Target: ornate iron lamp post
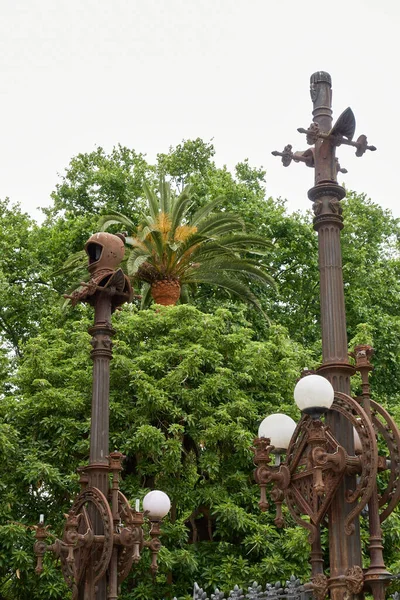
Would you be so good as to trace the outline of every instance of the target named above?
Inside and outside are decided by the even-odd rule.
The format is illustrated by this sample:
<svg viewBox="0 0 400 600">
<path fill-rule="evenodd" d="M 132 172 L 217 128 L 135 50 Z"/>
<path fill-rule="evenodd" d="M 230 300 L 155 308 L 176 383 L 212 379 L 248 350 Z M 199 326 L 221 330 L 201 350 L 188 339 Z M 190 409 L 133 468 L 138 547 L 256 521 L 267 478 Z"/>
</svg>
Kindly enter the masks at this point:
<svg viewBox="0 0 400 600">
<path fill-rule="evenodd" d="M 110 361 L 112 357 L 112 338 L 114 331 L 111 325 L 111 314 L 121 305 L 133 297 L 130 282 L 119 267 L 124 255 L 124 243 L 122 238 L 108 233 L 98 233 L 91 237 L 85 246 L 89 261 L 88 269 L 91 275 L 90 281 L 70 297 L 73 306 L 79 302 L 86 302 L 95 307 L 94 326 L 89 329 L 92 339 L 93 381 L 89 465 L 79 468 L 81 489 L 66 518 L 63 537 L 50 545 L 46 544 L 47 529 L 42 522 L 36 528 L 35 552 L 37 556 L 37 574 L 42 571 L 43 557 L 46 551 L 52 551 L 60 560 L 64 579 L 71 589 L 74 600 L 117 600 L 120 586 L 129 573 L 133 563 L 139 560 L 143 547 L 148 546 L 152 554 L 151 570 L 155 573 L 157 569 L 157 555 L 160 548 L 160 522 L 170 509 L 169 497 L 163 492 L 155 490 L 146 495 L 143 501 L 143 513 L 138 502 L 133 510 L 119 488 L 119 481 L 123 456 L 120 452 L 109 453 L 109 389 Z M 150 540 L 145 540 L 143 526 L 146 520 L 150 522 Z"/>
<path fill-rule="evenodd" d="M 317 596 L 324 599 L 328 590 L 334 600 L 346 599 L 369 588 L 376 599 L 383 600 L 385 585 L 390 577 L 383 562 L 381 522 L 392 512 L 400 497 L 399 462 L 400 435 L 396 425 L 384 409 L 370 399 L 368 378 L 372 350 L 369 346 L 355 348 L 355 366 L 350 364 L 348 356 L 340 236 L 343 225 L 341 201 L 346 192 L 337 182 L 337 172 L 347 172 L 341 168 L 335 154 L 336 147 L 343 144 L 355 147 L 357 156 L 362 156 L 366 150 L 374 150 L 363 134 L 354 142 L 355 118 L 350 108 L 346 109 L 332 127 L 331 80 L 329 73 L 317 72 L 311 76 L 311 96 L 313 103 L 313 121 L 308 129 L 300 128 L 311 148 L 301 152 L 293 152 L 290 145 L 273 155 L 281 156 L 284 167 L 293 162 L 302 162 L 315 169 L 315 185 L 307 193 L 313 203 L 314 227 L 318 234 L 319 246 L 320 289 L 323 360 L 317 375 L 305 377 L 296 385 L 295 398 L 304 415 L 297 427 L 286 430 L 285 462 L 278 466 L 270 466 L 270 455 L 275 452 L 276 424 L 272 430 L 267 421 L 255 441 L 256 479 L 261 488 L 261 509 L 265 510 L 267 504 L 265 491 L 267 483 L 273 482 L 274 488 L 272 496 L 277 505 L 277 524 L 282 525 L 281 505 L 284 500 L 294 520 L 309 530 L 313 582 Z M 361 567 L 361 547 L 359 529 L 359 515 L 368 504 L 370 567 L 364 572 Z M 325 576 L 320 540 L 320 527 L 325 524 L 328 518 L 330 572 L 329 581 Z M 350 377 L 358 370 L 363 383 L 363 396 L 355 401 L 350 394 Z M 378 497 L 376 478 L 378 470 L 389 469 L 390 473 L 386 490 Z M 376 434 L 381 434 L 387 445 L 391 461 L 378 456 Z M 276 444 L 282 447 L 282 439 Z"/>
</svg>

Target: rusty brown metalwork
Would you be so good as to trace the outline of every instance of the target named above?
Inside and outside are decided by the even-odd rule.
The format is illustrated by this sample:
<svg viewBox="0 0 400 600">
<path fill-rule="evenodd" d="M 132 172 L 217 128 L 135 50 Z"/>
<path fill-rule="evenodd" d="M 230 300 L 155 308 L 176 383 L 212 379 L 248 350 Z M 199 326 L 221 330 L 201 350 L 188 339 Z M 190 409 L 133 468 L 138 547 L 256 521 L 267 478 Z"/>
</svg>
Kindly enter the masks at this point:
<svg viewBox="0 0 400 600">
<path fill-rule="evenodd" d="M 386 410 L 370 398 L 369 373 L 372 369 L 371 358 L 373 351 L 370 346 L 356 346 L 352 355 L 355 360 L 355 369 L 361 374 L 362 388 L 362 397 L 355 399 L 341 392 L 335 392 L 335 400 L 330 410 L 341 414 L 352 426 L 357 433 L 361 447 L 352 456 L 340 445 L 327 424 L 328 419 L 314 418 L 304 415 L 294 432 L 283 463 L 278 466 L 270 464 L 273 449 L 268 438 L 255 438 L 254 445 L 255 478 L 261 489 L 260 507 L 265 510 L 268 505 L 266 491 L 267 485 L 273 483 L 271 498 L 277 505 L 277 525 L 283 527 L 281 505 L 284 500 L 295 521 L 309 531 L 309 540 L 312 545 L 311 560 L 313 574 L 312 587 L 317 600 L 325 597 L 329 586 L 330 594 L 344 598 L 361 593 L 363 589 L 371 592 L 375 600 L 384 600 L 386 587 L 392 577 L 384 565 L 381 523 L 397 506 L 400 496 L 399 484 L 400 458 L 400 431 Z M 323 573 L 323 561 L 319 541 L 319 528 L 332 507 L 333 499 L 340 489 L 341 482 L 346 474 L 357 474 L 357 484 L 355 488 L 347 489 L 345 499 L 353 507 L 346 519 L 335 526 L 343 538 L 354 534 L 354 522 L 368 503 L 370 567 L 364 571 L 357 565 L 348 565 L 342 575 L 331 575 L 328 581 Z M 389 475 L 386 489 L 377 490 L 377 472 L 388 471 Z M 378 455 L 377 436 L 387 443 L 388 457 Z M 330 526 L 330 538 L 333 533 Z"/>
<path fill-rule="evenodd" d="M 316 600 L 325 600 L 327 596 L 328 592 L 328 579 L 323 573 L 319 573 L 312 577 L 312 583 L 308 585 L 313 591 L 313 595 Z"/>
<path fill-rule="evenodd" d="M 279 498 L 276 488 L 282 491 L 286 503 L 294 519 L 310 532 L 310 544 L 316 540 L 317 526 L 321 524 L 327 513 L 340 482 L 346 473 L 354 473 L 358 475 L 358 481 L 355 489 L 347 493 L 346 501 L 354 505 L 342 527 L 347 536 L 354 533 L 354 521 L 368 502 L 375 484 L 378 467 L 378 454 L 374 428 L 365 411 L 354 399 L 337 391 L 331 410 L 341 413 L 350 421 L 360 437 L 362 450 L 359 456 L 348 455 L 344 448 L 339 444 L 328 426 L 319 419 L 314 419 L 307 415 L 303 416 L 294 433 L 283 464 L 278 467 L 269 465 L 270 456 L 273 448 L 267 438 L 258 438 L 254 440 L 255 463 L 258 467 L 255 471 L 255 479 L 262 491 L 261 510 L 267 504 L 266 487 L 269 483 L 274 483 L 273 496 Z"/>
<path fill-rule="evenodd" d="M 120 452 L 109 452 L 109 398 L 110 364 L 112 357 L 112 339 L 114 331 L 111 325 L 111 315 L 119 306 L 132 299 L 132 289 L 128 279 L 119 267 L 124 255 L 124 243 L 122 237 L 103 232 L 93 235 L 85 245 L 91 279 L 69 297 L 73 305 L 79 302 L 87 302 L 95 308 L 94 324 L 89 330 L 92 346 L 93 376 L 89 464 L 79 469 L 81 490 L 67 515 L 62 539 L 46 545 L 48 525 L 40 524 L 36 527 L 36 541 L 34 549 L 37 559 L 36 573 L 40 573 L 43 568 L 43 557 L 46 551 L 52 552 L 60 559 L 63 576 L 72 593 L 72 600 L 117 600 L 121 583 L 127 577 L 134 562 L 139 561 L 143 547 L 149 547 L 152 556 L 151 569 L 154 574 L 157 570 L 157 557 L 160 547 L 160 519 L 149 519 L 147 514 L 132 509 L 119 487 L 123 456 Z M 143 526 L 147 520 L 150 524 L 150 540 L 145 539 Z"/>
<path fill-rule="evenodd" d="M 355 366 L 350 363 L 348 353 L 340 236 L 343 225 L 341 201 L 346 192 L 337 182 L 337 172 L 347 172 L 340 167 L 335 149 L 342 145 L 354 147 L 358 157 L 377 148 L 368 144 L 365 134 L 353 141 L 356 126 L 354 114 L 349 107 L 332 123 L 332 88 L 330 74 L 320 71 L 312 74 L 310 90 L 313 107 L 313 121 L 308 129 L 298 128 L 311 147 L 304 151 L 295 151 L 288 144 L 283 151 L 271 153 L 281 157 L 283 165 L 288 167 L 292 162 L 301 162 L 314 169 L 314 186 L 308 192 L 314 211 L 314 227 L 318 234 L 318 247 L 320 279 L 321 324 L 323 361 L 317 372 L 330 380 L 335 392 L 335 400 L 324 421 L 314 422 L 309 416 L 304 416 L 294 432 L 285 460 L 278 468 L 269 464 L 268 440 L 255 440 L 256 480 L 260 483 L 262 508 L 267 506 L 266 486 L 270 483 L 280 490 L 294 519 L 309 531 L 312 544 L 311 561 L 316 596 L 321 599 L 326 593 L 319 529 L 328 516 L 330 575 L 327 586 L 332 600 L 346 600 L 360 594 L 363 589 L 371 591 L 376 600 L 383 600 L 385 585 L 390 577 L 383 562 L 381 523 L 393 510 L 400 500 L 400 434 L 396 425 L 388 413 L 370 398 L 368 375 L 372 367 L 370 360 L 372 348 L 360 345 L 354 351 Z M 361 567 L 361 547 L 358 517 L 367 504 L 370 531 L 369 548 L 371 563 L 364 575 Z M 357 401 L 350 396 L 350 377 L 358 370 L 362 379 L 362 397 Z M 388 469 L 390 473 L 386 489 L 379 498 L 376 480 L 377 472 Z M 389 457 L 378 456 L 376 435 L 386 442 Z M 356 454 L 354 448 L 354 429 L 358 434 L 362 449 Z"/>
<path fill-rule="evenodd" d="M 383 537 L 381 527 L 381 523 L 392 511 L 398 503 L 400 491 L 399 486 L 399 479 L 400 463 L 399 459 L 400 433 L 392 418 L 382 407 L 370 398 L 369 372 L 373 369 L 370 359 L 374 353 L 372 347 L 367 345 L 359 345 L 354 350 L 355 366 L 361 376 L 362 388 L 362 395 L 360 401 L 371 423 L 374 427 L 377 436 L 380 434 L 386 443 L 392 461 L 388 462 L 384 459 L 381 469 L 390 467 L 390 475 L 388 484 L 380 500 L 377 485 L 372 488 L 368 505 L 370 566 L 365 573 L 365 583 L 372 592 L 375 600 L 384 600 L 386 586 L 390 580 L 390 575 L 385 566 L 383 555 Z M 380 508 L 384 508 L 380 515 Z"/>
<path fill-rule="evenodd" d="M 80 302 L 86 302 L 94 306 L 101 304 L 108 305 L 104 297 L 109 296 L 111 303 L 111 312 L 123 304 L 132 300 L 133 294 L 132 287 L 128 278 L 119 266 L 124 256 L 125 251 L 123 237 L 105 232 L 100 232 L 91 236 L 85 245 L 85 250 L 88 256 L 88 269 L 91 276 L 89 282 L 82 282 L 81 287 L 70 295 L 65 294 L 64 297 L 70 299 L 73 306 Z M 101 292 L 101 298 L 98 293 Z"/>
</svg>

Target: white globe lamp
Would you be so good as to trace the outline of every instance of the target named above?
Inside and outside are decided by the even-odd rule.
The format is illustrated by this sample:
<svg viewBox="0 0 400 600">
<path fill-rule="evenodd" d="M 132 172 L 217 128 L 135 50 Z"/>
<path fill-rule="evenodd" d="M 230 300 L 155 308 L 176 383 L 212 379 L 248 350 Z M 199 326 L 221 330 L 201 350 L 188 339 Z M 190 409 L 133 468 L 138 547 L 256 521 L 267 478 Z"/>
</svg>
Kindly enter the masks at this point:
<svg viewBox="0 0 400 600">
<path fill-rule="evenodd" d="M 147 494 L 143 499 L 143 511 L 148 512 L 150 520 L 161 520 L 169 511 L 171 507 L 171 503 L 169 498 L 167 494 L 161 491 L 157 490 L 153 490 Z"/>
<path fill-rule="evenodd" d="M 258 437 L 269 438 L 274 449 L 272 452 L 275 454 L 282 454 L 288 449 L 292 435 L 296 427 L 295 421 L 290 417 L 284 414 L 277 413 L 268 416 L 260 424 L 258 432 Z"/>
<path fill-rule="evenodd" d="M 334 391 L 330 382 L 325 378 L 319 375 L 313 374 L 306 376 L 299 380 L 294 389 L 294 399 L 299 409 L 304 413 L 308 414 L 317 419 L 332 406 L 334 399 Z"/>
<path fill-rule="evenodd" d="M 358 455 L 362 454 L 362 445 L 360 437 L 356 429 L 353 426 L 354 445 L 354 450 L 356 455 Z"/>
</svg>

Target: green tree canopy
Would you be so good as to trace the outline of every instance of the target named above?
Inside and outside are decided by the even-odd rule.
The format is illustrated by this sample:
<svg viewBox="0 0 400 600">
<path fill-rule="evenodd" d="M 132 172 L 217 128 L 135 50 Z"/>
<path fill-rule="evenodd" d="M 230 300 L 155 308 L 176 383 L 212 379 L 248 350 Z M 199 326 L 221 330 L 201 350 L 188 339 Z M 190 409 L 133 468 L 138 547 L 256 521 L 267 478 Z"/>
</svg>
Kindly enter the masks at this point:
<svg viewBox="0 0 400 600">
<path fill-rule="evenodd" d="M 87 329 L 93 318 L 90 308 L 60 311 L 60 297 L 72 282 L 66 274 L 57 272 L 68 256 L 80 250 L 95 229 L 100 215 L 115 211 L 128 213 L 136 226 L 144 206 L 141 202 L 144 181 L 153 186 L 161 174 L 179 190 L 190 184 L 195 202 L 188 213 L 189 220 L 208 198 L 224 197 L 221 208 L 243 220 L 247 231 L 273 241 L 267 264 L 277 275 L 277 288 L 254 290 L 271 322 L 226 292 L 201 283 L 191 305 L 137 312 L 136 306 L 126 306 L 114 319 L 116 331 L 111 387 L 111 444 L 127 454 L 124 488 L 131 501 L 156 484 L 170 492 L 175 507 L 165 525 L 160 574 L 153 589 L 145 559 L 126 586 L 124 598 L 161 598 L 169 591 L 183 595 L 196 577 L 203 586 L 222 586 L 308 573 L 308 548 L 303 531 L 290 527 L 289 536 L 274 529 L 272 512 L 261 515 L 257 508 L 258 491 L 252 480 L 252 459 L 249 447 L 260 419 L 272 411 L 293 412 L 291 393 L 300 368 L 317 364 L 320 354 L 317 241 L 310 214 L 288 214 L 284 201 L 267 198 L 264 172 L 243 160 L 233 172 L 215 165 L 213 144 L 191 139 L 161 155 L 153 165 L 137 152 L 119 146 L 108 155 L 103 149 L 74 157 L 53 193 L 53 205 L 40 225 L 7 201 L 0 203 L 2 236 L 0 331 L 0 448 L 1 456 L 0 501 L 0 592 L 7 600 L 67 597 L 60 573 L 48 555 L 40 584 L 33 573 L 32 526 L 41 512 L 59 535 L 63 516 L 77 490 L 76 466 L 87 461 L 91 378 Z M 375 399 L 385 401 L 393 414 L 398 413 L 400 328 L 399 321 L 399 222 L 365 196 L 349 193 L 343 203 L 345 222 L 342 239 L 349 340 L 372 341 L 376 352 L 372 380 Z M 397 569 L 398 517 L 394 514 L 385 524 L 388 564 Z M 166 588 L 166 574 L 173 583 Z"/>
<path fill-rule="evenodd" d="M 259 422 L 266 413 L 283 409 L 295 416 L 296 412 L 291 396 L 297 374 L 309 361 L 309 354 L 289 339 L 283 327 L 272 326 L 265 342 L 254 341 L 254 333 L 240 311 L 217 310 L 214 315 L 204 313 L 189 305 L 140 312 L 128 307 L 113 319 L 116 331 L 111 383 L 110 412 L 110 446 L 119 448 L 126 456 L 123 490 L 132 502 L 154 486 L 164 490 L 171 496 L 173 508 L 164 526 L 163 547 L 160 557 L 161 570 L 154 588 L 147 570 L 149 559 L 144 557 L 139 569 L 126 584 L 126 598 L 161 598 L 167 593 L 166 574 L 170 573 L 173 594 L 183 595 L 196 577 L 207 584 L 232 585 L 240 579 L 243 583 L 249 578 L 266 581 L 282 570 L 288 577 L 293 572 L 306 574 L 308 567 L 304 551 L 306 535 L 293 529 L 293 539 L 274 530 L 273 515 L 260 514 L 257 507 L 258 491 L 252 480 L 252 455 L 250 447 Z M 78 309 L 81 319 L 64 323 L 57 310 L 43 322 L 41 334 L 27 343 L 24 357 L 15 380 L 16 388 L 0 404 L 3 426 L 10 434 L 9 450 L 13 441 L 12 432 L 18 432 L 18 442 L 13 447 L 12 469 L 3 462 L 1 505 L 7 508 L 3 516 L 7 522 L 0 529 L 0 537 L 9 539 L 8 546 L 0 548 L 0 559 L 4 574 L 11 576 L 5 586 L 10 598 L 61 597 L 63 586 L 58 568 L 48 556 L 45 571 L 38 583 L 33 572 L 30 526 L 42 512 L 59 534 L 62 517 L 77 489 L 76 467 L 88 460 L 91 387 L 91 368 L 89 359 L 88 308 Z M 285 547 L 286 559 L 279 552 Z M 16 564 L 20 574 L 15 576 Z"/>
</svg>

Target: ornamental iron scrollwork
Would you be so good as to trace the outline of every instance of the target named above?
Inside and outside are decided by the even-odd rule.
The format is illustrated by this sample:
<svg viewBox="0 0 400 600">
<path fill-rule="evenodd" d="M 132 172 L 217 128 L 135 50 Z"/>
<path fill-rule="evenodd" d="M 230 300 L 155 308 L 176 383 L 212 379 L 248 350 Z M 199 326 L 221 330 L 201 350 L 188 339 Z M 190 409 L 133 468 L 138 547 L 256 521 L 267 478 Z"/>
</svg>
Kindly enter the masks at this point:
<svg viewBox="0 0 400 600">
<path fill-rule="evenodd" d="M 344 528 L 347 535 L 351 535 L 354 531 L 354 520 L 361 512 L 367 504 L 370 498 L 376 482 L 378 463 L 378 452 L 375 431 L 371 422 L 364 410 L 357 401 L 345 394 L 339 392 L 335 392 L 335 400 L 332 406 L 332 409 L 344 415 L 348 421 L 352 424 L 360 439 L 362 450 L 359 460 L 361 471 L 355 470 L 359 476 L 355 491 L 348 491 L 346 495 L 346 499 L 348 503 L 356 503 L 348 515 L 345 520 Z M 357 469 L 357 463 L 353 467 Z M 351 470 L 351 464 L 349 466 Z"/>
<path fill-rule="evenodd" d="M 134 517 L 128 501 L 121 491 L 118 491 L 118 512 L 120 516 L 120 523 L 118 526 L 120 533 L 125 539 L 121 547 L 118 557 L 117 567 L 118 579 L 118 585 L 120 585 L 128 575 L 133 563 L 140 559 L 140 551 L 143 545 L 143 531 L 140 525 L 143 519 L 138 519 L 137 515 Z"/>
<path fill-rule="evenodd" d="M 73 503 L 69 513 L 65 515 L 66 521 L 62 538 L 57 540 L 52 544 L 47 544 L 46 539 L 49 535 L 47 526 L 40 524 L 36 528 L 36 542 L 34 548 L 37 559 L 36 573 L 40 574 L 43 569 L 43 558 L 46 551 L 51 551 L 60 559 L 63 576 L 67 585 L 72 591 L 73 600 L 78 598 L 80 588 L 84 583 L 89 563 L 90 565 L 90 578 L 94 586 L 108 572 L 116 549 L 116 581 L 118 587 L 129 573 L 133 563 L 139 561 L 144 547 L 148 547 L 151 552 L 151 569 L 154 575 L 157 571 L 157 556 L 161 546 L 160 539 L 160 518 L 150 518 L 150 539 L 145 539 L 143 527 L 147 514 L 132 509 L 127 499 L 119 489 L 117 476 L 121 468 L 122 454 L 115 452 L 110 455 L 110 470 L 113 482 L 110 492 L 111 503 L 98 488 L 88 485 L 87 467 L 80 468 L 82 490 Z"/>
<path fill-rule="evenodd" d="M 314 420 L 306 414 L 301 420 L 294 433 L 287 453 L 286 464 L 290 474 L 290 483 L 284 491 L 286 503 L 295 521 L 310 532 L 309 539 L 310 543 L 314 542 L 318 526 L 324 517 L 329 507 L 336 489 L 343 477 L 345 464 L 345 456 L 337 453 L 339 445 L 330 433 L 328 427 L 319 420 Z M 332 464 L 326 459 L 330 455 L 338 459 L 338 463 Z M 304 520 L 305 516 L 309 521 Z"/>
<path fill-rule="evenodd" d="M 384 459 L 386 464 L 383 467 L 390 465 L 389 474 L 389 480 L 385 489 L 381 495 L 379 501 L 379 507 L 384 510 L 379 514 L 381 523 L 390 515 L 399 502 L 400 496 L 400 434 L 396 423 L 386 410 L 376 402 L 370 399 L 371 411 L 373 424 L 377 434 L 381 435 L 385 442 L 389 452 L 389 463 Z"/>
<path fill-rule="evenodd" d="M 363 589 L 364 581 L 364 575 L 363 571 L 361 567 L 356 565 L 347 569 L 345 577 L 346 581 L 346 585 L 349 595 L 356 595 L 361 593 Z"/>
<path fill-rule="evenodd" d="M 328 578 L 324 574 L 320 573 L 320 574 L 316 575 L 312 578 L 312 582 L 313 583 L 309 584 L 311 589 L 312 589 L 315 600 L 325 600 L 328 594 Z"/>
<path fill-rule="evenodd" d="M 103 543 L 95 545 L 95 549 L 93 565 L 94 584 L 105 574 L 111 558 L 113 546 L 113 519 L 111 510 L 107 500 L 101 491 L 93 487 L 88 487 L 78 495 L 73 504 L 71 510 L 78 518 L 82 515 L 81 521 L 87 530 L 93 530 L 92 523 L 96 520 L 101 522 Z M 78 584 L 81 579 L 84 572 L 85 562 L 81 553 L 81 548 L 78 547 L 75 558 L 75 562 L 77 569 L 77 574 L 75 578 L 75 583 Z M 61 559 L 62 567 L 64 567 L 66 561 L 61 554 Z M 87 554 L 86 549 L 84 544 L 82 550 L 85 555 Z"/>
<path fill-rule="evenodd" d="M 255 462 L 257 466 L 255 477 L 261 488 L 261 508 L 268 506 L 265 489 L 268 483 L 275 484 L 271 496 L 278 501 L 276 522 L 282 526 L 281 504 L 283 495 L 290 512 L 296 522 L 309 531 L 309 543 L 315 542 L 318 527 L 323 521 L 335 494 L 345 474 L 358 474 L 358 480 L 354 490 L 347 490 L 346 501 L 354 505 L 346 517 L 344 524 L 345 533 L 350 536 L 354 530 L 353 522 L 367 504 L 375 485 L 378 466 L 378 455 L 374 428 L 366 413 L 357 401 L 345 394 L 336 391 L 331 410 L 342 414 L 359 435 L 362 450 L 360 456 L 350 456 L 335 438 L 330 429 L 323 421 L 304 415 L 293 433 L 284 464 L 277 467 L 269 465 L 270 455 L 273 449 L 267 438 L 257 438 L 254 442 Z"/>
</svg>

